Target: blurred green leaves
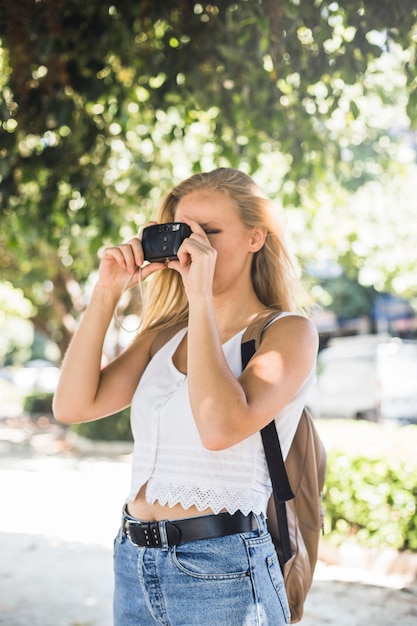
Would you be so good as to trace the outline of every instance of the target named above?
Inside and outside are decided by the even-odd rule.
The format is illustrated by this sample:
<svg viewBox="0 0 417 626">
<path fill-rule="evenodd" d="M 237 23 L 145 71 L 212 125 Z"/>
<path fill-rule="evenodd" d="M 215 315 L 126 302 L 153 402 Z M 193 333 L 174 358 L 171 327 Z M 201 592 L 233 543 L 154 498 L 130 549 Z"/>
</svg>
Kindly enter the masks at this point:
<svg viewBox="0 0 417 626">
<path fill-rule="evenodd" d="M 361 257 L 348 250 L 344 257 L 345 240 L 325 224 L 346 205 L 347 195 L 370 183 L 383 180 L 403 168 L 398 146 L 417 124 L 416 36 L 417 10 L 414 0 L 393 3 L 387 0 L 300 3 L 293 0 L 225 1 L 212 4 L 190 0 L 153 2 L 56 0 L 1 1 L 0 12 L 0 274 L 23 288 L 38 310 L 38 323 L 61 335 L 65 346 L 80 304 L 67 286 L 74 277 L 83 283 L 97 263 L 96 253 L 103 244 L 129 237 L 147 220 L 170 185 L 196 171 L 222 165 L 237 166 L 268 180 L 267 191 L 291 209 L 301 207 L 306 214 L 300 246 L 302 261 L 316 254 L 336 255 L 341 248 L 344 267 L 361 264 Z M 375 115 L 383 107 L 386 115 Z"/>
<path fill-rule="evenodd" d="M 329 454 L 324 503 L 328 538 L 338 544 L 347 538 L 353 538 L 359 543 L 370 548 L 393 548 L 399 550 L 417 550 L 417 464 L 411 459 L 388 460 L 381 458 L 374 458 L 371 450 L 369 456 L 365 457 L 333 451 Z M 415 427 L 410 427 L 410 437 L 415 433 Z"/>
<path fill-rule="evenodd" d="M 259 153 L 266 141 L 291 158 L 291 164 L 284 176 L 295 183 L 294 194 L 284 194 L 284 200 L 296 201 L 299 181 L 324 178 L 330 167 L 343 177 L 343 160 L 337 135 L 327 122 L 335 112 L 345 111 L 345 125 L 359 116 L 357 96 L 373 88 L 362 81 L 370 65 L 396 42 L 403 52 L 402 62 L 410 99 L 415 93 L 415 27 L 417 11 L 413 1 L 404 1 L 394 9 L 391 2 L 321 2 L 304 4 L 301 8 L 291 0 L 208 4 L 196 2 L 144 2 L 137 6 L 125 0 L 112 3 L 48 0 L 27 2 L 22 7 L 5 0 L 0 33 L 5 51 L 2 58 L 3 74 L 2 138 L 6 143 L 5 160 L 9 165 L 2 181 L 1 208 L 22 211 L 29 206 L 41 219 L 56 211 L 71 217 L 71 190 L 76 188 L 86 203 L 77 211 L 77 223 L 98 219 L 103 234 L 113 234 L 112 227 L 120 222 L 110 209 L 107 221 L 100 214 L 112 204 L 105 173 L 114 151 L 114 137 L 125 143 L 129 129 L 128 151 L 143 165 L 133 178 L 140 189 L 146 178 L 147 162 L 137 145 L 149 138 L 156 159 L 162 143 L 169 144 L 174 137 L 185 136 L 203 111 L 217 110 L 205 139 L 215 145 L 215 155 L 236 166 L 245 161 L 251 171 L 257 170 Z M 173 106 L 181 119 L 158 140 L 151 134 L 160 113 L 167 113 Z M 416 121 L 416 108 L 410 107 L 410 120 Z M 200 166 L 200 155 L 195 155 L 195 167 Z M 348 85 L 355 85 L 359 88 L 349 92 Z"/>
</svg>

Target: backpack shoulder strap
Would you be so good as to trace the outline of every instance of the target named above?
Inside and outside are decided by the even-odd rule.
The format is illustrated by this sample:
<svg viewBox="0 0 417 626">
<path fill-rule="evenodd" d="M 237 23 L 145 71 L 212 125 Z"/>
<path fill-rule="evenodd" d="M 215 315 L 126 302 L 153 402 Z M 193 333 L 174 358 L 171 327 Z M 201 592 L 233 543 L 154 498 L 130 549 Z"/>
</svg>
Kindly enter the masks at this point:
<svg viewBox="0 0 417 626">
<path fill-rule="evenodd" d="M 255 352 L 259 348 L 263 334 L 269 324 L 281 314 L 279 310 L 275 309 L 266 309 L 258 314 L 247 327 L 242 337 L 241 349 L 242 357 L 242 370 L 246 367 L 249 361 Z"/>
<path fill-rule="evenodd" d="M 291 550 L 285 502 L 294 498 L 287 474 L 275 422 L 273 419 L 268 425 L 261 430 L 261 435 L 272 485 L 280 537 L 283 562 L 287 562 L 291 557 Z M 276 310 L 268 310 L 259 314 L 247 328 L 242 338 L 241 350 L 242 362 L 242 369 L 244 369 L 260 344 L 264 331 L 270 323 L 281 314 Z"/>
<path fill-rule="evenodd" d="M 242 344 L 253 340 L 255 343 L 255 350 L 258 349 L 264 332 L 270 323 L 282 314 L 281 310 L 268 308 L 259 313 L 249 325 L 244 332 L 242 339 Z"/>
</svg>

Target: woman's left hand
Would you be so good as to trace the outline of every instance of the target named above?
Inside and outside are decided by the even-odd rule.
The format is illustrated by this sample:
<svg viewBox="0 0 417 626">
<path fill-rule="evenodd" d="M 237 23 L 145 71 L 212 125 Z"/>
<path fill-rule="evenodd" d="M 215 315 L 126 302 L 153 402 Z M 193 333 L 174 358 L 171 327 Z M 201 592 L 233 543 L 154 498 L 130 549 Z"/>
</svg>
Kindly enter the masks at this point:
<svg viewBox="0 0 417 626">
<path fill-rule="evenodd" d="M 193 231 L 190 237 L 185 239 L 181 245 L 177 253 L 178 259 L 168 263 L 168 267 L 177 271 L 181 275 L 188 299 L 199 295 L 203 296 L 212 295 L 212 291 L 214 272 L 216 263 L 217 253 L 215 249 L 211 244 L 207 235 L 198 223 L 190 218 L 184 216 L 183 221 L 187 223 Z"/>
</svg>

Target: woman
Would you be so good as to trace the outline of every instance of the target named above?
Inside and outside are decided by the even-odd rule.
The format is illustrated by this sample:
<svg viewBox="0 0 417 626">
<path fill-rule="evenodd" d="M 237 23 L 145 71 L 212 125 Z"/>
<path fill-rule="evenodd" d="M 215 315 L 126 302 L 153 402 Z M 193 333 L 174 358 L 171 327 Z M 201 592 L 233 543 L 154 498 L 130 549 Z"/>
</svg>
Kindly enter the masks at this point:
<svg viewBox="0 0 417 626">
<path fill-rule="evenodd" d="M 208 173 L 197 174 L 175 187 L 164 201 L 158 222 L 186 222 L 193 233 L 181 243 L 176 261 L 145 264 L 140 238 L 106 249 L 100 264 L 98 281 L 88 307 L 66 355 L 54 401 L 56 419 L 68 423 L 98 419 L 131 405 L 132 427 L 135 439 L 131 492 L 126 500 L 121 528 L 115 543 L 114 626 L 152 625 L 241 626 L 289 624 L 290 617 L 282 576 L 271 539 L 266 529 L 265 514 L 271 488 L 259 430 L 276 417 L 284 458 L 288 451 L 313 377 L 318 343 L 316 329 L 306 317 L 296 313 L 297 280 L 290 264 L 270 203 L 247 175 L 235 169 L 221 168 Z M 152 274 L 141 330 L 130 346 L 103 370 L 99 370 L 104 338 L 121 293 L 130 276 L 145 279 Z M 278 317 L 266 330 L 260 347 L 242 374 L 240 344 L 244 329 L 267 308 L 276 308 Z"/>
</svg>

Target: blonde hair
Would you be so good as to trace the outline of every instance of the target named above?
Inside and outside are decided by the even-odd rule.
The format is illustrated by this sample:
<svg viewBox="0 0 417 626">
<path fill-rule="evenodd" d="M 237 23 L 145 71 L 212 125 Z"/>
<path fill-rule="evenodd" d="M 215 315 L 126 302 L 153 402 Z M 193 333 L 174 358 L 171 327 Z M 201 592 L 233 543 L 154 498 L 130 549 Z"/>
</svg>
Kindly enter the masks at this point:
<svg viewBox="0 0 417 626">
<path fill-rule="evenodd" d="M 251 271 L 252 282 L 257 297 L 266 307 L 284 311 L 301 312 L 301 308 L 298 304 L 298 295 L 304 293 L 299 279 L 283 242 L 283 228 L 276 214 L 278 209 L 267 199 L 249 176 L 239 170 L 231 168 L 220 168 L 209 172 L 196 174 L 177 185 L 165 198 L 160 209 L 158 223 L 174 221 L 176 208 L 181 198 L 194 191 L 202 189 L 224 193 L 233 200 L 242 223 L 249 228 L 258 227 L 266 228 L 267 234 L 265 243 L 261 249 L 254 254 Z M 154 275 L 147 286 L 144 311 L 141 330 L 161 328 L 178 323 L 186 324 L 188 317 L 188 303 L 180 275 L 174 270 L 158 272 Z"/>
</svg>

